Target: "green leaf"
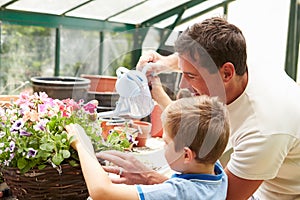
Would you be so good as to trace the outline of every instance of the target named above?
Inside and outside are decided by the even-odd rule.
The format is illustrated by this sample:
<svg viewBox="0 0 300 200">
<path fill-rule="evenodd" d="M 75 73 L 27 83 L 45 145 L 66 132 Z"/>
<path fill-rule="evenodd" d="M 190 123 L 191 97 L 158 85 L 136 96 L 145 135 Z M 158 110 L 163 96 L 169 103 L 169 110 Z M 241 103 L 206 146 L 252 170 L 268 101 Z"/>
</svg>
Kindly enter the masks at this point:
<svg viewBox="0 0 300 200">
<path fill-rule="evenodd" d="M 46 158 L 50 157 L 51 153 L 47 152 L 43 150 L 40 151 L 38 151 L 38 153 L 36 157 L 37 158 L 43 158 L 44 160 L 44 157 L 46 161 Z"/>
<path fill-rule="evenodd" d="M 22 173 L 24 173 L 30 170 L 31 167 L 28 165 L 27 165 L 22 169 L 19 171 Z"/>
<path fill-rule="evenodd" d="M 71 160 L 70 159 L 69 164 L 74 167 L 79 165 L 75 160 Z"/>
<path fill-rule="evenodd" d="M 40 170 L 44 169 L 47 165 L 43 164 L 44 165 L 38 165 L 38 169 Z"/>
<path fill-rule="evenodd" d="M 40 147 L 40 149 L 45 151 L 52 152 L 55 147 L 54 144 L 48 143 L 44 143 L 46 144 L 42 144 Z"/>
<path fill-rule="evenodd" d="M 20 169 L 21 169 L 25 168 L 28 163 L 26 159 L 23 157 L 22 157 L 18 159 L 17 163 L 17 167 Z"/>
<path fill-rule="evenodd" d="M 62 150 L 61 149 L 60 154 L 62 154 L 62 156 L 64 159 L 69 158 L 71 154 L 70 151 L 66 150 Z"/>
<path fill-rule="evenodd" d="M 55 165 L 60 165 L 61 163 L 64 159 L 62 155 L 62 154 L 57 153 L 53 156 L 52 161 Z"/>
</svg>

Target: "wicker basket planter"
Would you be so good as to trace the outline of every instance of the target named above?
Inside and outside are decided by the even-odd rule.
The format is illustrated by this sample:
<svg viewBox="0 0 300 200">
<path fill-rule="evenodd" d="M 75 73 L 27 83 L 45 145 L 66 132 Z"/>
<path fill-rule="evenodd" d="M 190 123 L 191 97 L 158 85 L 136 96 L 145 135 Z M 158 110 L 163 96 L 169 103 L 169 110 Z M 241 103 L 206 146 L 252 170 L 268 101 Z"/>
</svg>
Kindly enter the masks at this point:
<svg viewBox="0 0 300 200">
<path fill-rule="evenodd" d="M 84 200 L 88 198 L 88 191 L 84 179 L 80 166 L 78 167 L 73 167 L 69 165 L 62 165 L 61 171 L 60 175 L 58 170 L 51 167 L 47 167 L 41 170 L 31 170 L 24 174 L 22 174 L 15 168 L 9 168 L 1 169 L 4 179 L 7 184 L 12 192 L 13 196 L 21 200 L 40 200 L 44 199 L 63 200 Z"/>
</svg>

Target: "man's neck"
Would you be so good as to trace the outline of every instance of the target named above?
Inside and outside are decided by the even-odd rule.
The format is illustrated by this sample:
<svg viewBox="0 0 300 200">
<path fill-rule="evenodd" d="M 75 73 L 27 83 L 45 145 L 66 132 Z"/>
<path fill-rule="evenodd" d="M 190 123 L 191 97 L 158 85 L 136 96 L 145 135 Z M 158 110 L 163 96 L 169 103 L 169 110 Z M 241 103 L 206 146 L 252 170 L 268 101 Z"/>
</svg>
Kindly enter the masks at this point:
<svg viewBox="0 0 300 200">
<path fill-rule="evenodd" d="M 247 71 L 244 75 L 240 76 L 236 76 L 235 80 L 231 83 L 230 91 L 227 90 L 227 105 L 231 103 L 236 100 L 239 96 L 241 96 L 244 91 L 245 91 L 248 81 L 248 73 Z"/>
</svg>

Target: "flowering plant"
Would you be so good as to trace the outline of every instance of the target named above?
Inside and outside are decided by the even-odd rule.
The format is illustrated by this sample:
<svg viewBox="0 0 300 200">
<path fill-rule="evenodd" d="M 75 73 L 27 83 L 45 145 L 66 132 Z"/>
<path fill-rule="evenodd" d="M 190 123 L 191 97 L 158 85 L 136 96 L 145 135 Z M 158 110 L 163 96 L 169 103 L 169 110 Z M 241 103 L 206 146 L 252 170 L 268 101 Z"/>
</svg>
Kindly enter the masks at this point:
<svg viewBox="0 0 300 200">
<path fill-rule="evenodd" d="M 55 167 L 65 163 L 74 166 L 79 164 L 78 154 L 70 145 L 70 141 L 64 128 L 66 124 L 75 123 L 79 123 L 90 137 L 96 149 L 102 142 L 100 122 L 97 118 L 97 114 L 96 110 L 97 104 L 92 101 L 84 104 L 83 100 L 76 102 L 71 99 L 60 100 L 49 98 L 45 92 L 30 94 L 26 93 L 21 93 L 18 100 L 6 108 L 0 108 L 0 162 L 3 167 L 17 167 L 23 173 L 34 167 L 38 167 L 38 169 L 42 169 L 49 165 Z"/>
<path fill-rule="evenodd" d="M 127 126 L 125 126 L 123 130 L 120 131 L 112 129 L 110 130 L 106 140 L 104 140 L 103 139 L 102 144 L 99 145 L 99 150 L 110 150 L 112 149 L 121 151 L 128 150 L 126 151 L 131 151 L 133 147 L 133 146 L 137 144 L 137 141 L 135 140 L 137 136 L 137 132 L 133 132 L 128 129 L 131 129 Z"/>
</svg>

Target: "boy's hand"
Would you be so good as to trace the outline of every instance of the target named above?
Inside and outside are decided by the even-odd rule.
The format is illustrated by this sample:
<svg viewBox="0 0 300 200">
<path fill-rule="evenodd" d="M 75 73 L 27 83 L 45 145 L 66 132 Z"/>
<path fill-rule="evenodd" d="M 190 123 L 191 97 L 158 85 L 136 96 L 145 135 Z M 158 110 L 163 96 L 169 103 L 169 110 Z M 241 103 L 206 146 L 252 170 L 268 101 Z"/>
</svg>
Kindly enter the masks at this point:
<svg viewBox="0 0 300 200">
<path fill-rule="evenodd" d="M 73 140 L 71 144 L 74 149 L 78 150 L 79 146 L 81 146 L 81 147 L 89 152 L 94 154 L 94 149 L 92 143 L 90 139 L 86 134 L 84 129 L 78 124 L 70 124 L 65 127 L 68 133 L 70 139 L 72 137 Z"/>
</svg>

